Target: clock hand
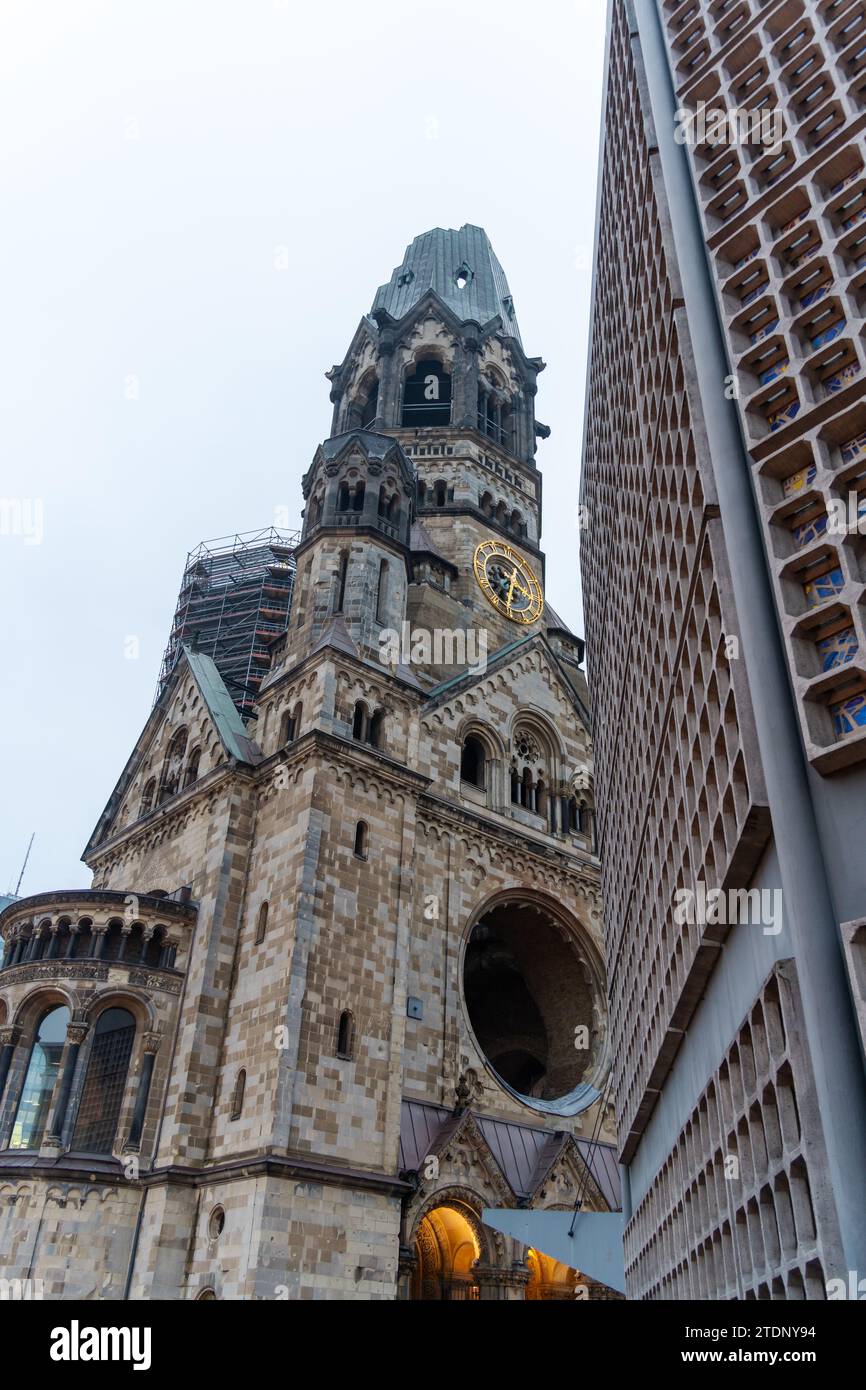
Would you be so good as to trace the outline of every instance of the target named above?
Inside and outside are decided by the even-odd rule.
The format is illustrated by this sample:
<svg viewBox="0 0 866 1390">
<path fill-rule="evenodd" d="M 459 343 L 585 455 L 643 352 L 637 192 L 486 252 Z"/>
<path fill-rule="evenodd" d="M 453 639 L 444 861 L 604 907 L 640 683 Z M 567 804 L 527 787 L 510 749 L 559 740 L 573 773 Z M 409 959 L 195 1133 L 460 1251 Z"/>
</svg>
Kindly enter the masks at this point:
<svg viewBox="0 0 866 1390">
<path fill-rule="evenodd" d="M 506 601 L 506 606 L 510 607 L 512 602 L 513 594 L 516 582 L 517 572 L 517 568 L 515 567 L 512 574 Z"/>
</svg>

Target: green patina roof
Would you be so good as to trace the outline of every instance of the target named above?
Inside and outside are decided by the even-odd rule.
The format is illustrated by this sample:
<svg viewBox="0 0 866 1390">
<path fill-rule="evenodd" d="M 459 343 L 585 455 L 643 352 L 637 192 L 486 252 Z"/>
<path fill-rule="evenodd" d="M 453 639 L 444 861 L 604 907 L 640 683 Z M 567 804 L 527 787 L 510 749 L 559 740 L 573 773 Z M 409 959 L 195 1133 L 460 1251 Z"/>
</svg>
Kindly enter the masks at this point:
<svg viewBox="0 0 866 1390">
<path fill-rule="evenodd" d="M 435 228 L 416 237 L 408 247 L 402 264 L 395 269 L 388 284 L 378 288 L 371 313 L 383 308 L 396 320 L 403 318 L 428 291 L 433 290 L 462 321 L 473 320 L 482 326 L 498 315 L 502 318 L 505 333 L 521 341 L 512 298 L 504 272 L 483 229 L 467 224 L 458 230 Z M 457 279 L 461 271 L 468 272 L 466 284 L 461 287 Z"/>
<path fill-rule="evenodd" d="M 209 656 L 184 644 L 184 651 L 191 670 L 226 749 L 232 756 L 246 763 L 253 763 L 261 760 L 261 755 L 247 734 L 241 717 L 214 662 Z"/>
</svg>

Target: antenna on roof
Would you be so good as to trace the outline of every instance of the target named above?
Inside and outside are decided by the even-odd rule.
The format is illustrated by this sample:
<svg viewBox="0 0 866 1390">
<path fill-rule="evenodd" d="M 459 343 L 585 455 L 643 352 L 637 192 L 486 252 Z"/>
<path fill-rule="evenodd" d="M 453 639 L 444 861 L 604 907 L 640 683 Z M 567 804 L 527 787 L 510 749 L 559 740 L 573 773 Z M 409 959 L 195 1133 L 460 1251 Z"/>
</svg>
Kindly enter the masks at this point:
<svg viewBox="0 0 866 1390">
<path fill-rule="evenodd" d="M 31 836 L 16 886 L 14 896 L 17 897 L 30 854 L 35 836 L 34 831 Z"/>
</svg>

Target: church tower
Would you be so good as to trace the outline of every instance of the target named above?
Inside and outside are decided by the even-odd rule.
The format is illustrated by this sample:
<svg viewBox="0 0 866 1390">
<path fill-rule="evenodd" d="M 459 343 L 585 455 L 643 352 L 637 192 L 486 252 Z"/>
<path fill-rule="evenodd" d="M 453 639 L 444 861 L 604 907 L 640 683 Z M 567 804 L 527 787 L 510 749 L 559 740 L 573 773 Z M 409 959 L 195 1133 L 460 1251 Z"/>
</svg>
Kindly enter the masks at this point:
<svg viewBox="0 0 866 1390">
<path fill-rule="evenodd" d="M 605 1210 L 619 1206 L 612 1112 L 604 1096 L 609 1065 L 590 737 L 582 645 L 546 602 L 537 442 L 549 433 L 534 417 L 540 359 L 525 355 L 506 277 L 480 227 L 420 235 L 361 320 L 343 362 L 330 370 L 333 425 L 303 480 L 304 515 L 288 629 L 273 645 L 252 718 L 244 723 L 211 657 L 185 646 L 85 851 L 94 888 L 19 900 L 0 913 L 6 956 L 0 976 L 0 1166 L 8 1190 L 35 1193 L 40 1244 L 26 1258 L 51 1284 L 50 1297 L 392 1299 L 603 1297 L 610 1292 L 483 1224 L 485 1206 Z M 10 1205 L 0 1228 L 0 1260 L 7 1275 L 22 1260 L 19 1215 Z M 61 1244 L 76 1256 L 60 1271 Z"/>
</svg>

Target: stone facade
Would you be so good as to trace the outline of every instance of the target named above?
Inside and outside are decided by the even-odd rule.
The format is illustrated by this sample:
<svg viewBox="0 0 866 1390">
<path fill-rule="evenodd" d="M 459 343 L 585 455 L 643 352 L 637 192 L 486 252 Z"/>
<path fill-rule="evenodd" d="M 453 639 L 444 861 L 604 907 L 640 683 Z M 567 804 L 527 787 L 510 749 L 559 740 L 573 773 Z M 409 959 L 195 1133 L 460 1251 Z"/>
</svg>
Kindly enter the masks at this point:
<svg viewBox="0 0 866 1390">
<path fill-rule="evenodd" d="M 527 620 L 513 596 L 529 569 L 543 584 L 539 479 L 535 466 L 534 382 L 544 363 L 523 354 L 504 277 L 480 228 L 437 235 L 454 260 L 449 285 L 425 281 L 414 243 L 400 272 L 415 289 L 398 303 L 386 286 L 331 379 L 336 418 L 304 481 L 306 508 L 289 629 L 274 645 L 252 723 L 243 724 L 210 657 L 185 647 L 86 849 L 93 890 L 14 901 L 0 917 L 7 957 L 0 979 L 3 1102 L 0 1114 L 0 1262 L 5 1277 L 43 1277 L 50 1297 L 345 1299 L 573 1297 L 579 1274 L 547 1263 L 481 1224 L 485 1205 L 604 1209 L 617 1204 L 611 1110 L 603 1098 L 609 1063 L 590 735 L 581 644 L 547 606 Z M 479 544 L 501 542 L 500 609 L 487 600 L 473 569 Z M 82 1127 L 83 1098 L 102 1086 L 102 1127 Z M 459 312 L 458 278 L 474 286 L 467 314 Z M 387 630 L 402 638 L 393 659 L 381 647 Z"/>
</svg>

